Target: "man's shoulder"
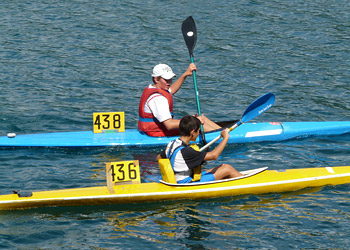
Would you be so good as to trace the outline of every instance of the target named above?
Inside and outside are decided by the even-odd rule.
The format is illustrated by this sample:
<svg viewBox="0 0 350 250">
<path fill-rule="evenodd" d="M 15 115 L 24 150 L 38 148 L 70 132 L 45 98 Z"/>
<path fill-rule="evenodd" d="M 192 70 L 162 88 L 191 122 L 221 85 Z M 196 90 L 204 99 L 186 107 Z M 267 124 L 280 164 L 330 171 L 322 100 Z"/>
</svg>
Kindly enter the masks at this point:
<svg viewBox="0 0 350 250">
<path fill-rule="evenodd" d="M 167 101 L 167 100 L 164 96 L 159 93 L 154 93 L 152 94 L 148 97 L 147 102 L 152 101 L 150 100 L 155 101 Z"/>
<path fill-rule="evenodd" d="M 202 152 L 198 151 L 193 148 L 189 146 L 185 146 L 187 147 L 184 147 L 181 151 L 184 156 L 191 157 L 204 157 L 206 153 L 207 152 Z"/>
<path fill-rule="evenodd" d="M 153 86 L 152 84 L 149 84 L 147 88 L 146 86 L 146 89 L 154 91 L 154 90 L 158 91 L 159 90 L 159 92 L 167 93 L 171 94 L 171 88 L 170 86 L 169 90 L 165 91 L 167 90 L 161 90 Z"/>
<path fill-rule="evenodd" d="M 181 145 L 184 146 L 181 151 L 182 151 L 183 154 L 190 155 L 198 154 L 198 151 L 195 150 L 187 145 Z"/>
</svg>

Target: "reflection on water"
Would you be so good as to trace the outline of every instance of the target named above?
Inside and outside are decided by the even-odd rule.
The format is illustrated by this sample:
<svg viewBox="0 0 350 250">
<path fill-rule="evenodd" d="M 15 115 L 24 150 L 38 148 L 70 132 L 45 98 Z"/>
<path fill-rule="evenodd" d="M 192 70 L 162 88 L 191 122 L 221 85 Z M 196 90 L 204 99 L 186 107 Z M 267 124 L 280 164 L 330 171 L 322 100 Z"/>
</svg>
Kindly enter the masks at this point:
<svg viewBox="0 0 350 250">
<path fill-rule="evenodd" d="M 350 201 L 348 194 L 350 190 L 350 184 L 320 188 L 305 189 L 295 192 L 255 196 L 251 195 L 194 201 L 187 200 L 183 201 L 161 202 L 138 204 L 83 207 L 65 207 L 32 209 L 20 211 L 9 211 L 0 213 L 0 234 L 2 238 L 7 238 L 6 242 L 15 242 L 24 246 L 29 243 L 43 247 L 48 244 L 50 240 L 65 236 L 68 229 L 71 239 L 78 248 L 85 246 L 85 238 L 94 239 L 94 245 L 104 246 L 109 245 L 119 248 L 138 248 L 142 245 L 146 247 L 173 248 L 180 248 L 184 246 L 189 249 L 205 249 L 260 248 L 265 245 L 266 249 L 296 248 L 289 242 L 297 242 L 300 248 L 323 248 L 323 243 L 317 238 L 328 239 L 327 246 L 337 246 L 337 236 L 342 235 L 344 246 L 349 246 L 349 234 L 348 230 Z M 26 232 L 25 225 L 29 223 L 33 227 L 30 233 Z M 16 234 L 11 233 L 16 228 Z"/>
<path fill-rule="evenodd" d="M 193 204 L 192 202 L 176 203 L 174 202 L 167 205 L 162 205 L 154 211 L 142 211 L 142 213 L 133 211 L 129 211 L 119 212 L 108 218 L 108 219 L 115 228 L 115 232 L 112 237 L 115 238 L 123 238 L 125 233 L 132 237 L 145 239 L 149 241 L 162 243 L 166 245 L 170 239 L 181 242 L 192 241 L 199 242 L 195 244 L 189 244 L 188 247 L 196 249 L 205 249 L 205 247 L 200 244 L 200 241 L 208 237 L 211 233 L 206 230 L 206 225 L 211 224 L 202 219 L 203 213 L 196 208 L 198 203 Z M 140 228 L 144 228 L 141 231 Z"/>
<path fill-rule="evenodd" d="M 257 196 L 252 195 L 205 200 L 200 202 L 190 201 L 179 201 L 132 205 L 128 206 L 111 206 L 109 210 L 103 209 L 109 223 L 114 229 L 109 239 L 121 240 L 126 237 L 142 239 L 146 242 L 158 243 L 166 247 L 170 241 L 175 245 L 185 245 L 190 249 L 208 249 L 216 244 L 202 244 L 202 242 L 220 242 L 220 248 L 230 248 L 234 243 L 240 246 L 258 247 L 264 244 L 268 249 L 272 240 L 280 247 L 284 247 L 289 240 L 295 239 L 300 242 L 300 246 L 309 247 L 314 245 L 314 237 L 326 237 L 330 234 L 335 234 L 340 227 L 339 223 L 344 225 L 349 222 L 349 198 L 345 195 L 349 191 L 350 185 L 342 185 L 335 187 L 330 187 L 306 189 L 295 192 Z M 341 234 L 348 234 L 343 228 Z M 258 242 L 254 235 L 260 235 Z M 315 246 L 323 247 L 321 242 Z"/>
</svg>

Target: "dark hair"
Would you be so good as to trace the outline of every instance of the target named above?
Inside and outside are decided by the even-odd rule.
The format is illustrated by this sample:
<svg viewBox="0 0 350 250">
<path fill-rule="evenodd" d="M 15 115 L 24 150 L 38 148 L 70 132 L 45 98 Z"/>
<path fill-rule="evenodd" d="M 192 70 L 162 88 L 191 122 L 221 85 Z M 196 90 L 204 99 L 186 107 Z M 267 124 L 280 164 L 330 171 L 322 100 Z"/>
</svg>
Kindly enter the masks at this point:
<svg viewBox="0 0 350 250">
<path fill-rule="evenodd" d="M 190 136 L 190 132 L 193 130 L 197 131 L 200 129 L 201 123 L 199 119 L 193 116 L 186 116 L 181 119 L 179 127 L 180 131 L 180 136 Z"/>
</svg>

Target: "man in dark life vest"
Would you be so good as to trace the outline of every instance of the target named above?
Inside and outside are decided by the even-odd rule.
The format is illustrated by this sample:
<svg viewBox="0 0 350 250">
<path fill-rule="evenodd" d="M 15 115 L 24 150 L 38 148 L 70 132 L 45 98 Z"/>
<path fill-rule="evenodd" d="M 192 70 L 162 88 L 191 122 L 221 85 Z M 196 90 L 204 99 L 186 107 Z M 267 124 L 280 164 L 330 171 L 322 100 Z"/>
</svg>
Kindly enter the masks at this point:
<svg viewBox="0 0 350 250">
<path fill-rule="evenodd" d="M 148 135 L 158 137 L 179 135 L 179 127 L 180 119 L 174 119 L 173 110 L 173 96 L 181 87 L 187 77 L 192 75 L 192 71 L 197 70 L 196 65 L 192 62 L 185 72 L 172 84 L 173 78 L 176 76 L 170 67 L 165 64 L 159 64 L 154 67 L 152 75 L 153 83 L 145 88 L 140 100 L 139 107 L 139 117 L 138 126 L 139 130 L 144 132 Z M 206 132 L 222 128 L 203 115 L 197 118 L 202 122 L 203 126 L 205 132 Z"/>
</svg>

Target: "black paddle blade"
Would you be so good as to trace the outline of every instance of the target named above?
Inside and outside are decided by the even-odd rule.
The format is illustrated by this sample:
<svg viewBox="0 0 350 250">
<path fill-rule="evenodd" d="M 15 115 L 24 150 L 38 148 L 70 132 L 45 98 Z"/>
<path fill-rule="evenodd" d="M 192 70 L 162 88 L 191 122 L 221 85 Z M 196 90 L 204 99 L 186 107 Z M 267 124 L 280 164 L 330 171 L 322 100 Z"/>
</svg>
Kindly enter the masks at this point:
<svg viewBox="0 0 350 250">
<path fill-rule="evenodd" d="M 191 17 L 193 16 L 189 16 L 182 24 L 182 33 L 187 47 L 189 51 L 190 57 L 193 57 L 193 52 L 197 39 L 197 32 L 195 23 L 193 18 Z"/>
</svg>

